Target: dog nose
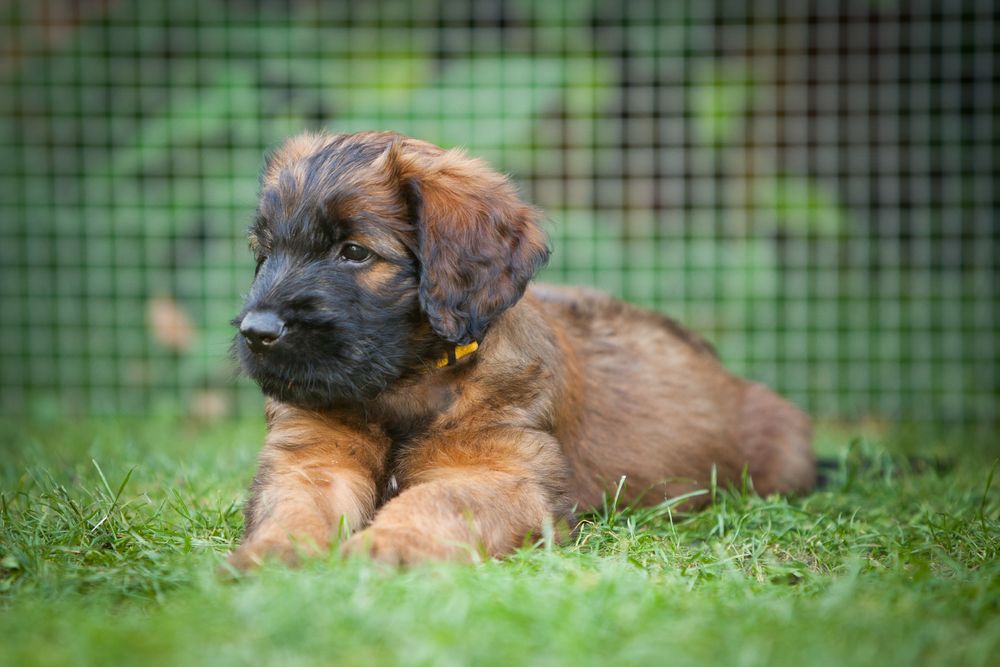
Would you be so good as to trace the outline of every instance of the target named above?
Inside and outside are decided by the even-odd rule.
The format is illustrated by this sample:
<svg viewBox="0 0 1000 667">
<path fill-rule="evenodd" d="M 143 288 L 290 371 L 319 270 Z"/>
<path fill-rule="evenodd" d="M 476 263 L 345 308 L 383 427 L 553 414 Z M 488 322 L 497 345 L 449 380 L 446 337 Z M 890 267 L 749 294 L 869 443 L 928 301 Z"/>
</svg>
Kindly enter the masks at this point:
<svg viewBox="0 0 1000 667">
<path fill-rule="evenodd" d="M 285 333 L 285 323 L 276 313 L 269 311 L 251 311 L 245 315 L 240 324 L 240 333 L 245 337 L 250 348 L 255 351 L 262 351 L 275 345 Z"/>
</svg>

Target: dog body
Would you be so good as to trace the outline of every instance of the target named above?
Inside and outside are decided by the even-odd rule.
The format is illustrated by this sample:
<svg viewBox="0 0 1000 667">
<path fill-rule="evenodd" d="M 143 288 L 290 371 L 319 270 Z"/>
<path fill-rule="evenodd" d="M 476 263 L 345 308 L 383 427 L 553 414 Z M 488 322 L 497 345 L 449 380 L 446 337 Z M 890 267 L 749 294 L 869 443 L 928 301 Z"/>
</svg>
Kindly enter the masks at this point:
<svg viewBox="0 0 1000 667">
<path fill-rule="evenodd" d="M 621 302 L 597 291 L 543 286 L 530 291 L 526 306 L 538 308 L 560 343 L 558 355 L 561 367 L 571 369 L 560 400 L 556 431 L 570 470 L 570 493 L 575 506 L 591 508 L 600 504 L 604 494 L 625 476 L 624 500 L 651 504 L 708 486 L 713 467 L 722 483 L 740 483 L 744 465 L 759 494 L 811 488 L 814 464 L 810 443 L 810 422 L 804 414 L 760 384 L 750 383 L 725 371 L 711 346 L 669 318 Z"/>
<path fill-rule="evenodd" d="M 653 503 L 707 486 L 715 473 L 720 484 L 739 484 L 745 468 L 760 493 L 806 491 L 815 481 L 808 417 L 765 387 L 733 376 L 724 369 L 710 346 L 666 317 L 627 305 L 593 290 L 526 285 L 549 255 L 537 210 L 521 202 L 507 180 L 480 161 L 395 134 L 304 135 L 290 141 L 271 158 L 263 175 L 261 205 L 250 238 L 258 259 L 258 273 L 237 324 L 236 352 L 244 369 L 267 393 L 268 435 L 247 507 L 245 537 L 230 562 L 245 568 L 271 554 L 293 561 L 298 553 L 322 550 L 348 527 L 354 534 L 342 548 L 395 563 L 508 554 L 549 523 L 594 506 L 625 477 L 624 500 Z"/>
</svg>

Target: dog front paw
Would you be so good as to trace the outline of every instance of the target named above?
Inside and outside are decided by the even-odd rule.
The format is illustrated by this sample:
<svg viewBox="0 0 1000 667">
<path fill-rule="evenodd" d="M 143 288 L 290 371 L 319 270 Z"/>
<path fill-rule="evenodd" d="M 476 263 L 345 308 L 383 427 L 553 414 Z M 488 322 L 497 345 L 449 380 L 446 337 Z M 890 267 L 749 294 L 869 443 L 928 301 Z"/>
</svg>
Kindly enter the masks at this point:
<svg viewBox="0 0 1000 667">
<path fill-rule="evenodd" d="M 477 562 L 482 560 L 480 553 L 468 545 L 443 543 L 419 532 L 402 529 L 384 528 L 373 526 L 351 537 L 341 548 L 341 553 L 346 557 L 366 556 L 376 561 L 395 566 L 405 566 L 432 561 L 460 561 Z"/>
<path fill-rule="evenodd" d="M 227 563 L 233 568 L 239 571 L 249 571 L 258 567 L 268 560 L 276 560 L 293 567 L 300 564 L 304 558 L 320 555 L 325 551 L 311 540 L 295 540 L 290 537 L 283 539 L 261 539 L 253 540 L 244 543 L 228 556 Z"/>
</svg>

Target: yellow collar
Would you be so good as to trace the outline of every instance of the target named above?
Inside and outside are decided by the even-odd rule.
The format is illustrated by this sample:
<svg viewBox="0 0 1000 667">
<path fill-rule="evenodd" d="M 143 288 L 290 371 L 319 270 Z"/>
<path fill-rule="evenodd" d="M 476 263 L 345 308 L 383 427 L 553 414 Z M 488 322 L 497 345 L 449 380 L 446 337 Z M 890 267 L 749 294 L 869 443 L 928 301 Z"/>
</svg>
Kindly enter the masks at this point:
<svg viewBox="0 0 1000 667">
<path fill-rule="evenodd" d="M 454 364 L 458 360 L 474 352 L 478 349 L 479 345 L 477 341 L 473 341 L 465 345 L 457 346 L 435 361 L 435 367 L 442 368 Z"/>
</svg>

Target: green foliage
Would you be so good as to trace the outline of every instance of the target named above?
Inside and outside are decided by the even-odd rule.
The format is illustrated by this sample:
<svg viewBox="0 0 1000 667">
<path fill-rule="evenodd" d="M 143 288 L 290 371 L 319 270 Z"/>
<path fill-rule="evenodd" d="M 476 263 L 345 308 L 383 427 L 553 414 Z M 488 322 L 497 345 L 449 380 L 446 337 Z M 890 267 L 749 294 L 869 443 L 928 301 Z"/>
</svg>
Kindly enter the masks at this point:
<svg viewBox="0 0 1000 667">
<path fill-rule="evenodd" d="M 965 440 L 964 458 L 944 469 L 902 457 L 918 452 L 932 457 L 944 443 L 921 440 L 917 435 L 853 442 L 833 429 L 823 430 L 819 446 L 839 463 L 825 489 L 801 498 L 755 497 L 750 479 L 737 489 L 705 489 L 715 500 L 706 511 L 682 515 L 674 502 L 651 508 L 624 507 L 612 493 L 602 510 L 585 516 L 574 539 L 562 546 L 545 543 L 483 566 L 428 566 L 400 572 L 330 556 L 293 571 L 274 565 L 235 580 L 217 574 L 222 557 L 236 541 L 241 522 L 238 510 L 262 428 L 258 422 L 190 423 L 156 419 L 148 422 L 3 423 L 0 451 L 0 664 L 333 664 L 478 665 L 635 663 L 785 665 L 988 665 L 1000 647 L 1000 491 L 994 480 L 997 444 Z"/>
<path fill-rule="evenodd" d="M 989 56 L 968 12 L 940 19 L 956 25 L 909 52 L 876 48 L 872 72 L 914 72 L 871 95 L 833 72 L 846 71 L 841 50 L 815 47 L 848 24 L 868 27 L 872 44 L 897 41 L 891 20 L 862 5 L 856 17 L 824 12 L 807 21 L 797 4 L 707 3 L 693 0 L 628 3 L 591 0 L 519 0 L 503 3 L 141 1 L 89 3 L 65 15 L 25 0 L 0 8 L 6 58 L 0 70 L 0 407 L 5 414 L 240 413 L 258 400 L 255 387 L 232 382 L 231 325 L 253 273 L 243 234 L 253 215 L 263 154 L 289 135 L 306 130 L 396 130 L 480 156 L 516 178 L 526 195 L 556 221 L 553 263 L 545 278 L 595 286 L 677 318 L 711 338 L 735 368 L 773 384 L 812 412 L 826 416 L 876 414 L 943 423 L 995 424 L 997 396 L 993 334 L 995 226 L 987 171 L 966 169 L 953 151 L 981 150 L 976 133 L 988 114 L 982 104 L 933 104 L 952 95 L 950 78 L 930 76 L 955 58 Z M 184 345 L 166 343 L 148 314 L 157 299 L 170 303 L 193 333 Z M 940 47 L 946 35 L 958 35 L 962 49 Z M 991 85 L 977 73 L 968 83 L 976 91 Z M 937 20 L 926 6 L 912 20 Z"/>
<path fill-rule="evenodd" d="M 733 141 L 740 130 L 752 101 L 753 83 L 749 72 L 740 64 L 714 64 L 703 69 L 694 79 L 691 98 L 692 116 L 698 137 L 702 142 L 712 145 L 724 145 Z"/>
<path fill-rule="evenodd" d="M 846 232 L 848 213 L 832 191 L 805 178 L 789 175 L 758 179 L 754 186 L 754 203 L 766 218 L 771 218 L 777 228 L 790 233 L 837 236 Z"/>
</svg>

